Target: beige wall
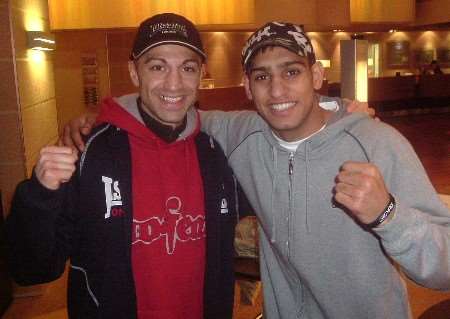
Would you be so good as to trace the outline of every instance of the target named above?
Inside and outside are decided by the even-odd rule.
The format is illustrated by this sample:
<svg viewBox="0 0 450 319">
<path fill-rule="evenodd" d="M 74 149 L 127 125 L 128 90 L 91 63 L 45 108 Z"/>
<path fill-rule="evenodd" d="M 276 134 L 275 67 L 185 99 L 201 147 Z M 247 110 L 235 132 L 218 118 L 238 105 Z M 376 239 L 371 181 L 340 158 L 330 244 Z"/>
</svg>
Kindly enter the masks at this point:
<svg viewBox="0 0 450 319">
<path fill-rule="evenodd" d="M 201 35 L 208 58 L 208 71 L 212 78 L 214 79 L 216 87 L 222 87 L 235 86 L 240 84 L 242 80 L 241 53 L 242 48 L 245 42 L 251 33 L 249 32 L 202 32 Z"/>
<path fill-rule="evenodd" d="M 0 185 L 5 197 L 5 207 L 9 204 L 13 190 L 18 181 L 29 175 L 37 157 L 39 149 L 44 145 L 55 142 L 57 136 L 56 105 L 54 90 L 53 60 L 52 54 L 36 53 L 27 49 L 26 30 L 40 31 L 48 29 L 48 18 L 46 1 L 42 0 L 2 1 L 0 5 L 1 23 L 0 35 L 1 39 L 0 60 L 0 71 L 2 75 L 1 88 L 4 101 L 0 107 L 1 146 L 0 155 Z"/>
<path fill-rule="evenodd" d="M 58 132 L 57 123 L 57 114 L 54 85 L 53 58 L 52 53 L 45 53 L 27 49 L 26 31 L 48 31 L 49 26 L 47 2 L 43 0 L 26 1 L 16 0 L 11 2 L 11 14 L 13 41 L 15 57 L 18 98 L 18 108 L 21 114 L 23 135 L 23 144 L 25 152 L 25 164 L 29 175 L 36 160 L 41 147 L 56 141 Z"/>
<path fill-rule="evenodd" d="M 16 184 L 30 174 L 40 149 L 45 145 L 53 143 L 57 140 L 57 115 L 54 84 L 55 80 L 53 70 L 53 57 L 52 53 L 37 52 L 27 49 L 26 31 L 49 31 L 47 0 L 12 0 L 0 2 L 0 72 L 2 79 L 0 86 L 2 101 L 0 108 L 0 146 L 0 186 L 4 195 L 4 203 L 7 211 Z M 35 287 L 21 288 L 15 287 L 15 295 L 32 295 L 42 293 L 42 287 Z"/>
<path fill-rule="evenodd" d="M 16 83 L 15 64 L 13 52 L 13 48 L 11 44 L 10 11 L 8 0 L 0 2 L 0 73 L 2 76 L 0 83 L 0 96 L 2 100 L 0 105 L 0 189 L 2 190 L 3 206 L 7 208 L 9 204 L 13 190 L 17 182 L 25 177 L 25 160 L 21 125 L 20 121 L 21 117 L 19 105 L 19 98 Z"/>
</svg>

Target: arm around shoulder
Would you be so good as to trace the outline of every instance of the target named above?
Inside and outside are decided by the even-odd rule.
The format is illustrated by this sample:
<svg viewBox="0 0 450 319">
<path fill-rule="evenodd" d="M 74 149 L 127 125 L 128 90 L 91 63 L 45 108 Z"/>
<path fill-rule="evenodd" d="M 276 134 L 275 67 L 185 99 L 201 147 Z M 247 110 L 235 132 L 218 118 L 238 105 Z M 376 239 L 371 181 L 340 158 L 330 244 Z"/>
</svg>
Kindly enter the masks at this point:
<svg viewBox="0 0 450 319">
<path fill-rule="evenodd" d="M 224 150 L 226 157 L 230 151 L 252 132 L 261 129 L 263 121 L 255 111 L 242 110 L 244 111 L 200 111 L 201 130 L 215 138 Z"/>
</svg>

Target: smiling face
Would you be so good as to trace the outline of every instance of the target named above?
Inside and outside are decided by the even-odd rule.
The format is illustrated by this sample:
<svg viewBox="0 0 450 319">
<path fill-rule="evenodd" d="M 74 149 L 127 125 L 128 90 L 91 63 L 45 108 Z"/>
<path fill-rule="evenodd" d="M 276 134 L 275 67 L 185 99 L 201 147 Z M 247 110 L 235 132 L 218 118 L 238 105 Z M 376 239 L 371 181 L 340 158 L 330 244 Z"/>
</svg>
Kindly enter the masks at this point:
<svg viewBox="0 0 450 319">
<path fill-rule="evenodd" d="M 203 67 L 202 60 L 200 56 L 190 49 L 183 46 L 170 44 L 164 44 L 151 49 L 140 57 L 137 61 L 129 61 L 129 68 L 130 76 L 134 85 L 139 88 L 139 92 L 142 102 L 143 109 L 151 116 L 162 123 L 168 125 L 175 127 L 181 124 L 188 110 L 196 102 Z"/>
<path fill-rule="evenodd" d="M 265 119 L 276 135 L 286 141 L 295 141 L 308 136 L 320 129 L 325 123 L 327 113 L 318 106 L 318 97 L 313 90 L 321 88 L 323 77 L 323 69 L 320 64 L 309 65 L 307 58 L 302 57 L 282 47 L 267 47 L 253 57 L 244 81 L 248 98 L 253 100 L 260 115 Z"/>
</svg>

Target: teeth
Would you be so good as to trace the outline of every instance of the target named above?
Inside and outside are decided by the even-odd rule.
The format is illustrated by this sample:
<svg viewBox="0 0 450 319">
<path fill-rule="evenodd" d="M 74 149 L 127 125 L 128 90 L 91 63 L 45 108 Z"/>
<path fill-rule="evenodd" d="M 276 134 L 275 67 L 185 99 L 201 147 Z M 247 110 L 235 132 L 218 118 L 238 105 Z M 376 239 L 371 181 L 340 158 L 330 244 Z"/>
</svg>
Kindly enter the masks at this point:
<svg viewBox="0 0 450 319">
<path fill-rule="evenodd" d="M 170 103 L 174 103 L 178 102 L 183 98 L 181 97 L 173 97 L 161 95 L 161 99 L 165 101 Z"/>
<path fill-rule="evenodd" d="M 282 111 L 287 109 L 295 105 L 297 103 L 293 102 L 287 102 L 283 103 L 271 104 L 271 108 L 278 111 Z"/>
</svg>

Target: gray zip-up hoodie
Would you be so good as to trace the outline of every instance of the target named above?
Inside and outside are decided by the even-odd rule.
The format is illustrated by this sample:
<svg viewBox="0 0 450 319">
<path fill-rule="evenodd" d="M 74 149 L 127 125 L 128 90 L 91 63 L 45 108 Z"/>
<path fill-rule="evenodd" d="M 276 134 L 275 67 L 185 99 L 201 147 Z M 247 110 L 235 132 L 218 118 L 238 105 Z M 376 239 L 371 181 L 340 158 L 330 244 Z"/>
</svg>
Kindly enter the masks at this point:
<svg viewBox="0 0 450 319">
<path fill-rule="evenodd" d="M 396 265 L 417 283 L 434 289 L 450 289 L 450 213 L 438 197 L 409 142 L 393 128 L 383 123 L 375 121 L 363 114 L 347 114 L 339 99 L 340 106 L 324 129 L 300 145 L 296 152 L 290 152 L 279 145 L 266 123 L 254 112 L 202 112 L 202 128 L 215 137 L 222 146 L 236 175 L 258 216 L 260 224 L 260 262 L 264 291 L 264 316 L 270 319 L 281 318 L 285 319 L 302 318 L 314 319 L 411 318 L 406 289 Z M 340 166 L 348 160 L 374 163 L 380 170 L 387 186 L 397 202 L 394 218 L 384 226 L 372 231 L 360 226 L 351 215 L 333 202 L 333 189 Z"/>
</svg>

